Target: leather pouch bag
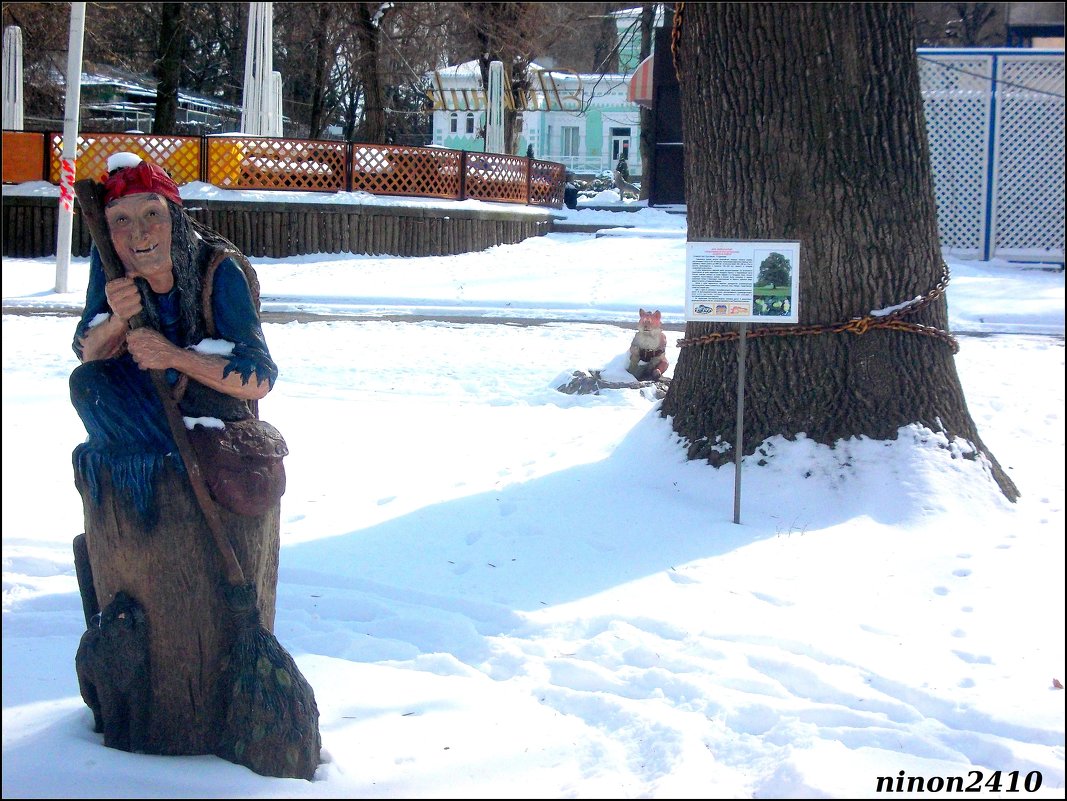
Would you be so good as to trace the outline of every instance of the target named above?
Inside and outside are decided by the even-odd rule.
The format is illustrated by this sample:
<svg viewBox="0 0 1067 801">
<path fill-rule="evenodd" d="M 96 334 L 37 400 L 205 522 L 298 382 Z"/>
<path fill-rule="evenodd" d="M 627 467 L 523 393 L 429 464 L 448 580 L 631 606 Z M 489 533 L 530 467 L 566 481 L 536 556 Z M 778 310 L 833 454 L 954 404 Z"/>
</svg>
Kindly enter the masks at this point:
<svg viewBox="0 0 1067 801">
<path fill-rule="evenodd" d="M 215 501 L 230 511 L 241 515 L 256 516 L 264 513 L 277 503 L 284 492 L 286 482 L 283 459 L 289 452 L 281 433 L 272 424 L 253 418 L 227 423 L 221 428 L 198 425 L 188 432 L 205 481 Z"/>
</svg>

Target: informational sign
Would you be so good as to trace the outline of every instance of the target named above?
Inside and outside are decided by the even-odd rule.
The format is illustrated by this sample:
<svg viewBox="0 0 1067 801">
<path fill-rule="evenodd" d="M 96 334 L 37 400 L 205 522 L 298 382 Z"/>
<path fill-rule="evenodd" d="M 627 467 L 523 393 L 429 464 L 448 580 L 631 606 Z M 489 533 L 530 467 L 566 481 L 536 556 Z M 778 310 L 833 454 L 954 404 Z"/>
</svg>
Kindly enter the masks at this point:
<svg viewBox="0 0 1067 801">
<path fill-rule="evenodd" d="M 793 241 L 688 241 L 687 248 L 686 321 L 698 322 L 727 322 L 798 323 L 800 254 L 800 242 Z"/>
</svg>

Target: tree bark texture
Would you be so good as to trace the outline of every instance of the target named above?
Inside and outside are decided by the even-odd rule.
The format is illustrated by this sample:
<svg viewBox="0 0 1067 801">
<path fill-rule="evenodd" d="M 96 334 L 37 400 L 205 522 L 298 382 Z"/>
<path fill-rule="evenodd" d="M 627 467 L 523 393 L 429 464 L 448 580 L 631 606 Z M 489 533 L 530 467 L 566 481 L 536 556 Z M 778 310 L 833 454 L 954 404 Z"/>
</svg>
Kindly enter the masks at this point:
<svg viewBox="0 0 1067 801">
<path fill-rule="evenodd" d="M 362 50 L 359 65 L 359 71 L 363 86 L 365 102 L 364 111 L 363 141 L 373 143 L 384 143 L 386 134 L 386 121 L 384 95 L 380 74 L 381 24 L 374 16 L 382 4 L 377 3 L 361 2 L 356 4 L 356 30 Z"/>
<path fill-rule="evenodd" d="M 183 3 L 163 3 L 158 49 L 157 68 L 158 81 L 156 103 L 152 133 L 165 135 L 177 133 L 176 122 L 179 89 L 186 36 L 184 18 L 185 11 Z"/>
<path fill-rule="evenodd" d="M 328 65 L 328 48 L 333 43 L 327 35 L 334 11 L 334 5 L 325 3 L 320 5 L 317 10 L 318 33 L 313 49 L 314 57 L 313 88 L 309 113 L 309 139 L 319 139 L 325 126 L 325 100 Z"/>
<path fill-rule="evenodd" d="M 686 143 L 685 172 L 690 240 L 800 241 L 799 327 L 835 325 L 926 296 L 941 280 L 943 268 L 909 3 L 684 3 L 675 16 L 674 59 L 681 87 L 681 110 Z M 769 437 L 802 434 L 825 445 L 861 434 L 879 440 L 895 440 L 899 428 L 913 423 L 969 441 L 988 458 L 995 480 L 1012 501 L 1019 491 L 979 439 L 957 374 L 951 342 L 907 331 L 871 329 L 861 335 L 849 332 L 749 338 L 743 449 L 749 455 Z M 734 459 L 737 364 L 737 342 L 683 346 L 663 412 L 689 444 L 689 456 L 717 464 Z M 944 295 L 906 316 L 907 321 L 945 331 L 948 322 Z M 735 324 L 688 322 L 685 339 L 737 330 Z"/>
<path fill-rule="evenodd" d="M 86 539 L 98 604 L 103 609 L 119 591 L 124 591 L 143 606 L 148 624 L 151 695 L 146 752 L 173 755 L 216 754 L 216 739 L 223 730 L 228 700 L 219 696 L 218 680 L 232 648 L 237 628 L 220 589 L 226 584 L 219 555 L 186 476 L 169 466 L 156 480 L 156 494 L 159 522 L 147 531 L 132 503 L 116 495 L 106 480 L 100 504 L 95 503 L 76 469 L 75 483 L 82 496 Z M 233 514 L 220 507 L 219 512 L 247 581 L 256 584 L 262 625 L 269 631 L 273 631 L 280 544 L 280 503 L 256 518 Z"/>
<path fill-rule="evenodd" d="M 529 66 L 532 59 L 531 42 L 548 22 L 536 3 L 496 2 L 463 3 L 465 16 L 472 27 L 479 54 L 478 59 L 483 89 L 488 93 L 490 63 L 500 61 L 504 67 L 504 80 L 514 104 L 505 97 L 503 119 L 505 154 L 517 155 L 521 126 L 521 98 L 527 97 L 531 87 Z"/>
</svg>

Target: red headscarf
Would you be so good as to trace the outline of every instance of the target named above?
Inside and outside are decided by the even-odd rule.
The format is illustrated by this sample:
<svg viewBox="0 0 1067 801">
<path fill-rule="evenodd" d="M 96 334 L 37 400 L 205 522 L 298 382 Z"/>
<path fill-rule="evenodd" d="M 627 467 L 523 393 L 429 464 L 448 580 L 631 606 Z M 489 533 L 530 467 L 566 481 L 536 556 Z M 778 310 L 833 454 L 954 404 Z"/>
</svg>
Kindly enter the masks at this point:
<svg viewBox="0 0 1067 801">
<path fill-rule="evenodd" d="M 161 167 L 144 160 L 134 166 L 123 167 L 115 171 L 104 180 L 106 205 L 119 198 L 138 193 L 154 193 L 162 196 L 181 206 L 182 202 L 177 185 Z"/>
</svg>

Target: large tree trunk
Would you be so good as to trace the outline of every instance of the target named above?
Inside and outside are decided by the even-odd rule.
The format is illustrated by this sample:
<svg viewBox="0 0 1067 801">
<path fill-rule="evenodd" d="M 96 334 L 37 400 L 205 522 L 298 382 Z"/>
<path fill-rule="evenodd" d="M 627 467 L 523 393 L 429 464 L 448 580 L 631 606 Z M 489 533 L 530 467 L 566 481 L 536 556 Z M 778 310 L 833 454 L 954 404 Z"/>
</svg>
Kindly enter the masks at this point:
<svg viewBox="0 0 1067 801">
<path fill-rule="evenodd" d="M 875 3 L 686 3 L 675 19 L 675 60 L 681 84 L 681 108 L 686 140 L 685 174 L 690 239 L 800 241 L 799 326 L 832 326 L 932 294 L 944 275 L 909 4 Z M 861 334 L 849 332 L 751 338 L 747 344 L 744 452 L 750 453 L 770 436 L 801 434 L 825 445 L 857 435 L 894 440 L 900 427 L 915 423 L 971 442 L 989 458 L 997 484 L 1012 501 L 1019 491 L 979 440 L 956 370 L 951 338 L 874 327 Z M 734 458 L 723 445 L 735 443 L 737 342 L 707 342 L 706 335 L 737 331 L 733 324 L 689 323 L 675 373 L 663 410 L 689 444 L 689 456 L 717 464 Z M 905 318 L 934 332 L 947 329 L 947 306 L 942 294 Z"/>
<path fill-rule="evenodd" d="M 218 552 L 187 478 L 170 466 L 157 478 L 155 489 L 159 523 L 146 531 L 131 500 L 118 496 L 106 481 L 99 505 L 94 502 L 82 476 L 75 470 L 76 483 L 83 500 L 85 537 L 99 609 L 106 607 L 121 590 L 142 606 L 147 620 L 150 686 L 147 737 L 143 748 L 148 754 L 189 755 L 218 753 L 218 738 L 223 731 L 229 699 L 221 695 L 219 679 L 235 641 L 237 625 L 220 589 L 226 583 Z M 280 502 L 259 517 L 235 515 L 220 507 L 219 513 L 247 580 L 257 587 L 261 623 L 268 630 L 273 630 L 280 543 Z"/>
</svg>

